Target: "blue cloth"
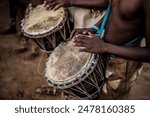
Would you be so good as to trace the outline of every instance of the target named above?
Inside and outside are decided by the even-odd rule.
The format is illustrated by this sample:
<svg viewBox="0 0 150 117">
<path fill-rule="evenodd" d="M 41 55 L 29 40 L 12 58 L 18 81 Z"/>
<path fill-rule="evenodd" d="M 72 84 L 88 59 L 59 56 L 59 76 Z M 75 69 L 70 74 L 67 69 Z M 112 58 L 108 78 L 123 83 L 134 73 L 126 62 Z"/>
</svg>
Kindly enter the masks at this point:
<svg viewBox="0 0 150 117">
<path fill-rule="evenodd" d="M 107 9 L 102 23 L 98 33 L 98 36 L 102 38 L 103 34 L 104 33 L 106 24 L 108 20 L 109 15 L 111 10 L 112 0 L 111 0 L 109 5 Z"/>
<path fill-rule="evenodd" d="M 137 42 L 141 41 L 144 36 L 145 35 L 142 35 L 134 39 L 123 45 L 124 46 L 129 46 L 135 43 L 136 42 Z"/>
<path fill-rule="evenodd" d="M 99 32 L 99 27 L 95 25 L 94 25 L 89 28 L 94 29 L 97 31 L 97 35 Z"/>
</svg>

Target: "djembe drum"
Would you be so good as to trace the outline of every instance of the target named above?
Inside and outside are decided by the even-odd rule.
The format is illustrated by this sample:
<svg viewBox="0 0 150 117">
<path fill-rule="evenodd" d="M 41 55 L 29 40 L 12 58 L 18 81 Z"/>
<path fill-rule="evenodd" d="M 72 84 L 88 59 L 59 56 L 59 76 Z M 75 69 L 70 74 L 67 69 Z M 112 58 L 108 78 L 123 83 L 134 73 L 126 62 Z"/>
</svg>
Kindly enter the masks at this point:
<svg viewBox="0 0 150 117">
<path fill-rule="evenodd" d="M 77 52 L 73 46 L 72 41 L 68 41 L 68 42 L 61 43 L 50 55 L 46 64 L 46 70 L 45 75 L 49 85 L 59 89 L 61 89 L 65 92 L 75 97 L 75 99 L 95 99 L 100 93 L 100 92 L 105 80 L 105 73 L 106 69 L 107 55 L 91 54 L 92 53 L 81 52 Z"/>
<path fill-rule="evenodd" d="M 63 8 L 61 8 L 55 11 L 51 10 L 45 10 L 47 9 L 43 6 L 45 5 L 38 5 L 38 6 L 30 10 L 29 13 L 27 13 L 23 21 L 22 22 L 22 31 L 25 36 L 30 38 L 31 39 L 43 50 L 48 52 L 49 51 L 53 50 L 58 44 L 67 39 L 70 35 L 71 31 L 69 19 L 68 21 L 67 18 L 68 15 L 65 9 Z"/>
</svg>

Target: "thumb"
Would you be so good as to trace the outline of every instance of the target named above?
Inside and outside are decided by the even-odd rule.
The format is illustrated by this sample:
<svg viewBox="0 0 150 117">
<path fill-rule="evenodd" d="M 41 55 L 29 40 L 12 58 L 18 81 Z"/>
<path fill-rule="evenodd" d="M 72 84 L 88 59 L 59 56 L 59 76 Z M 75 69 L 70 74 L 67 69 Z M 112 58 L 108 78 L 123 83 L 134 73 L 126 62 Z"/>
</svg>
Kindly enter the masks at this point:
<svg viewBox="0 0 150 117">
<path fill-rule="evenodd" d="M 95 37 L 96 35 L 90 32 L 88 32 L 88 35 L 93 36 Z"/>
<path fill-rule="evenodd" d="M 101 39 L 97 34 L 94 34 L 90 32 L 88 34 L 92 37 L 96 38 L 100 38 Z"/>
</svg>

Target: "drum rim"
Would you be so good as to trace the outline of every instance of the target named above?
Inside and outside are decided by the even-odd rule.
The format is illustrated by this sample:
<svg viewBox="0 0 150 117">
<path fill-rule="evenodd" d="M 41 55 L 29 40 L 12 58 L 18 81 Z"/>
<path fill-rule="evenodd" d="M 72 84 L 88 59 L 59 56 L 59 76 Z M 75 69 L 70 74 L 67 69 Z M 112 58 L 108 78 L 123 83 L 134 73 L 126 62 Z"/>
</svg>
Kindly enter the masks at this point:
<svg viewBox="0 0 150 117">
<path fill-rule="evenodd" d="M 36 39 L 37 38 L 43 38 L 56 32 L 61 29 L 62 29 L 63 25 L 64 26 L 68 16 L 67 10 L 64 8 L 64 15 L 62 19 L 63 19 L 60 23 L 51 30 L 48 30 L 46 33 L 33 35 L 28 33 L 24 30 L 24 23 L 25 17 L 21 22 L 21 31 L 24 35 L 25 36 L 27 37 Z"/>
<path fill-rule="evenodd" d="M 81 70 L 80 72 L 75 75 L 70 79 L 62 81 L 55 81 L 51 78 L 49 76 L 47 72 L 48 71 L 47 69 L 48 63 L 47 65 L 48 61 L 46 64 L 45 73 L 45 77 L 47 80 L 49 85 L 60 89 L 64 89 L 72 87 L 73 85 L 77 85 L 78 84 L 82 81 L 86 79 L 87 77 L 88 76 L 93 72 L 96 67 L 98 63 L 99 58 L 99 54 L 91 54 L 91 56 L 89 60 L 86 64 Z M 57 49 L 59 46 L 57 47 L 55 48 Z M 60 46 L 61 44 L 62 44 L 61 42 Z M 48 59 L 49 61 L 49 58 Z"/>
</svg>

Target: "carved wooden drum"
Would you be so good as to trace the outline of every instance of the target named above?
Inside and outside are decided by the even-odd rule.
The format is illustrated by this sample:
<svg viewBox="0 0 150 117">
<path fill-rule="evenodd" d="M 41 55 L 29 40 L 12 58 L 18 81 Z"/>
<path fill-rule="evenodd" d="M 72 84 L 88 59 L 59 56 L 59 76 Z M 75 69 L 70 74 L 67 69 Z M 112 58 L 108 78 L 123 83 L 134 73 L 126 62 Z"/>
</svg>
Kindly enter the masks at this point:
<svg viewBox="0 0 150 117">
<path fill-rule="evenodd" d="M 107 59 L 107 55 L 91 54 L 92 53 L 81 52 L 77 52 L 73 46 L 73 42 L 72 41 L 68 41 L 68 42 L 61 43 L 50 55 L 46 64 L 46 70 L 45 75 L 48 82 L 50 86 L 52 86 L 56 88 L 64 90 L 64 92 L 68 93 L 73 96 L 77 99 L 94 99 L 100 94 L 102 86 L 103 86 L 105 78 L 106 65 Z"/>
<path fill-rule="evenodd" d="M 61 8 L 55 11 L 51 10 L 45 10 L 47 9 L 43 6 L 45 5 L 38 5 L 38 6 L 30 10 L 29 13 L 27 13 L 23 21 L 22 22 L 22 31 L 25 36 L 30 38 L 35 41 L 38 46 L 43 50 L 48 51 L 53 50 L 58 44 L 64 40 L 66 40 L 70 35 L 71 31 L 70 27 L 69 20 L 67 20 L 67 17 L 68 15 L 65 9 L 63 8 Z"/>
</svg>

